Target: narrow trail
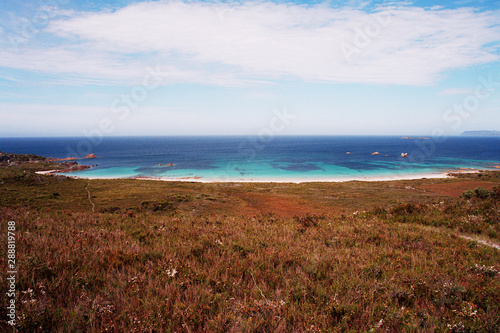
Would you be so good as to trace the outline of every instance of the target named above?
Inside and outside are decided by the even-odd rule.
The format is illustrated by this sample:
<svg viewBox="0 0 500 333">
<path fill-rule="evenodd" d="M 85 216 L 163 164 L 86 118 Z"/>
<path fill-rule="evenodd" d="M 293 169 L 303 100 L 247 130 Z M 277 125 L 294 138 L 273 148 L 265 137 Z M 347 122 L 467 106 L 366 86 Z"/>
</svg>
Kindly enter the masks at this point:
<svg viewBox="0 0 500 333">
<path fill-rule="evenodd" d="M 500 250 L 500 244 L 497 243 L 491 240 L 480 239 L 479 236 L 465 235 L 455 231 L 451 230 L 443 230 L 439 228 L 430 226 L 420 225 L 414 225 L 412 226 L 417 226 L 422 229 L 428 230 L 440 233 L 447 233 L 450 235 L 471 241 L 473 241 L 485 246 Z"/>
<path fill-rule="evenodd" d="M 494 248 L 498 250 L 500 250 L 500 245 L 492 242 L 490 241 L 483 240 L 476 238 L 459 234 L 457 236 L 464 239 L 474 241 L 486 246 Z"/>
<path fill-rule="evenodd" d="M 88 189 L 89 182 L 88 181 L 85 187 L 86 192 L 87 190 L 89 202 L 92 204 L 92 211 L 95 212 L 95 204 L 92 202 L 91 197 L 90 191 Z"/>
</svg>

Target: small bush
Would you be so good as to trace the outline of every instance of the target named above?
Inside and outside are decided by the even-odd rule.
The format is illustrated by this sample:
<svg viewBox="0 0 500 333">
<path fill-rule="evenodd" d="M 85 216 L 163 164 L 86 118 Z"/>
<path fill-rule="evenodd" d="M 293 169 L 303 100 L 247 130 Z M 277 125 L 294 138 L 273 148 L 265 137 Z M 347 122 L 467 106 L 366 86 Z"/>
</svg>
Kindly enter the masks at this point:
<svg viewBox="0 0 500 333">
<path fill-rule="evenodd" d="M 175 210 L 173 203 L 165 200 L 163 201 L 144 201 L 141 203 L 141 207 L 145 210 L 154 212 L 161 211 L 171 211 Z"/>
<path fill-rule="evenodd" d="M 392 213 L 398 215 L 412 214 L 419 213 L 420 211 L 420 207 L 412 203 L 402 203 L 392 208 Z"/>
<path fill-rule="evenodd" d="M 481 187 L 476 188 L 471 190 L 468 190 L 462 193 L 462 197 L 466 199 L 470 199 L 474 197 L 476 197 L 480 199 L 485 199 L 490 198 L 490 197 L 495 194 L 493 192 Z"/>
<path fill-rule="evenodd" d="M 381 207 L 377 207 L 373 209 L 372 213 L 373 215 L 385 218 L 387 216 L 387 212 L 385 208 Z"/>
<path fill-rule="evenodd" d="M 305 216 L 294 216 L 293 219 L 298 223 L 298 227 L 300 230 L 304 230 L 310 227 L 314 227 L 318 226 L 319 221 L 325 218 L 323 215 L 308 214 Z"/>
<path fill-rule="evenodd" d="M 414 295 L 407 292 L 407 291 L 398 289 L 400 290 L 394 290 L 392 294 L 392 298 L 401 306 L 408 306 L 413 304 L 414 300 Z"/>
<path fill-rule="evenodd" d="M 491 192 L 493 197 L 497 199 L 500 199 L 500 185 L 498 186 L 493 187 L 492 191 Z"/>
<path fill-rule="evenodd" d="M 475 196 L 475 191 L 473 190 L 466 190 L 468 191 L 464 191 L 461 196 L 466 199 L 469 199 Z"/>
<path fill-rule="evenodd" d="M 485 199 L 491 197 L 492 192 L 486 189 L 479 187 L 475 189 L 476 192 L 476 196 L 481 199 Z"/>
<path fill-rule="evenodd" d="M 105 207 L 100 209 L 100 212 L 105 213 L 117 213 L 121 211 L 120 207 L 115 206 L 111 206 L 109 207 Z"/>
<path fill-rule="evenodd" d="M 194 197 L 190 195 L 186 195 L 178 194 L 179 195 L 169 197 L 169 199 L 175 202 L 189 202 L 194 200 Z"/>
</svg>

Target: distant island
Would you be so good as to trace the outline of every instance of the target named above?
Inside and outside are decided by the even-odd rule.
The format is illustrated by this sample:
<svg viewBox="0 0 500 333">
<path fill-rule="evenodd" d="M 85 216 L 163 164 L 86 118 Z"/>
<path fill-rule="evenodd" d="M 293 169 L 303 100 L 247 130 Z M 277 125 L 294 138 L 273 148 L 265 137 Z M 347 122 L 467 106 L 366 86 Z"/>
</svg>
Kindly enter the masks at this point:
<svg viewBox="0 0 500 333">
<path fill-rule="evenodd" d="M 428 137 L 417 137 L 405 136 L 400 139 L 416 140 L 427 140 L 430 138 Z"/>
<path fill-rule="evenodd" d="M 482 130 L 478 131 L 465 131 L 460 135 L 465 136 L 500 136 L 500 131 Z"/>
</svg>

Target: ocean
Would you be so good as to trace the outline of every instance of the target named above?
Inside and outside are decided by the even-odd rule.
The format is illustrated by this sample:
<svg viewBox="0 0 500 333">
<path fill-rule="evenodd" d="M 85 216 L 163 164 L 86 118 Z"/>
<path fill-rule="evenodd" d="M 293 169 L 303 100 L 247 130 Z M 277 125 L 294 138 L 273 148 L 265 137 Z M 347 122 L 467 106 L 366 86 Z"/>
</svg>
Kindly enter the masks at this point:
<svg viewBox="0 0 500 333">
<path fill-rule="evenodd" d="M 90 169 L 66 174 L 72 176 L 91 178 L 123 178 L 134 177 L 157 178 L 169 180 L 223 181 L 329 181 L 414 178 L 433 177 L 459 168 L 494 169 L 500 165 L 500 137 L 474 137 L 414 138 L 404 139 L 399 136 L 276 136 L 261 137 L 243 136 L 166 136 L 162 137 L 121 137 L 87 138 L 70 137 L 48 138 L 0 138 L 0 151 L 21 154 L 27 153 L 56 158 L 82 157 L 93 152 L 99 158 L 78 160 L 79 164 L 98 165 Z M 401 153 L 407 153 L 408 157 L 401 157 Z"/>
</svg>

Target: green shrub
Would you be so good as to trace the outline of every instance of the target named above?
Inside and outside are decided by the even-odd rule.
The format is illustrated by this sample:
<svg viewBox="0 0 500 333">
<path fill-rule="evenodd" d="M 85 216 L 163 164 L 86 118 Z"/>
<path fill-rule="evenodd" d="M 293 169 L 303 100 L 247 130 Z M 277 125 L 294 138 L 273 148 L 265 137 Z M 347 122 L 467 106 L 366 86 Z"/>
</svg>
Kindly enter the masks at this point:
<svg viewBox="0 0 500 333">
<path fill-rule="evenodd" d="M 100 212 L 105 213 L 119 213 L 121 211 L 120 207 L 115 206 L 111 206 L 109 207 L 105 207 L 100 209 Z"/>
<path fill-rule="evenodd" d="M 500 185 L 493 187 L 492 191 L 490 192 L 492 192 L 492 196 L 497 199 L 500 199 Z"/>
<path fill-rule="evenodd" d="M 166 200 L 162 201 L 142 201 L 141 206 L 144 210 L 149 211 L 155 212 L 160 211 L 171 211 L 175 210 L 173 203 Z"/>
<path fill-rule="evenodd" d="M 479 187 L 475 189 L 476 192 L 476 196 L 481 199 L 485 199 L 490 197 L 492 193 L 492 192 L 484 188 Z"/>
<path fill-rule="evenodd" d="M 462 197 L 467 198 L 465 199 L 470 199 L 474 197 L 476 197 L 480 199 L 486 199 L 494 195 L 494 192 L 493 192 L 481 187 L 478 187 L 472 190 L 468 190 L 462 193 Z"/>
<path fill-rule="evenodd" d="M 411 214 L 419 213 L 421 209 L 416 205 L 412 203 L 402 203 L 392 208 L 391 213 L 392 211 L 392 214 L 400 215 Z"/>
</svg>

